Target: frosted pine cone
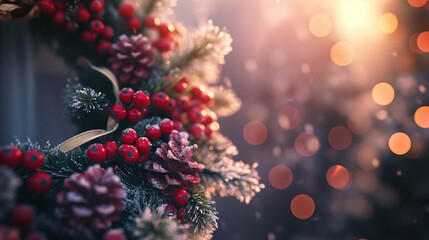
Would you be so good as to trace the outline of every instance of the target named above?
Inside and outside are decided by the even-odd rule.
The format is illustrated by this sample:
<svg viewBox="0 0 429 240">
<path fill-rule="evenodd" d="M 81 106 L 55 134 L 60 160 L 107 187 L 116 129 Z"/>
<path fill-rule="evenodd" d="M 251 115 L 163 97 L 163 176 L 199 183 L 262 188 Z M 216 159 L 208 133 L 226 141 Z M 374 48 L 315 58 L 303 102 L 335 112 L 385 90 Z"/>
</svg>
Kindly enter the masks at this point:
<svg viewBox="0 0 429 240">
<path fill-rule="evenodd" d="M 97 165 L 88 168 L 87 172 L 74 174 L 69 178 L 65 180 L 64 184 L 66 191 L 59 192 L 56 196 L 57 207 L 56 212 L 60 217 L 67 220 L 70 225 L 77 227 L 89 227 L 99 229 L 104 229 L 110 227 L 112 221 L 118 219 L 120 212 L 124 207 L 122 200 L 127 195 L 120 182 L 120 178 L 114 174 L 110 168 L 106 170 Z"/>
<path fill-rule="evenodd" d="M 154 63 L 154 54 L 155 52 L 147 38 L 141 34 L 140 34 L 129 37 L 125 35 L 119 36 L 119 41 L 112 45 L 113 56 L 108 59 L 111 69 L 118 78 L 121 85 L 130 85 L 134 86 L 140 83 L 142 79 L 149 77 L 150 69 Z"/>
<path fill-rule="evenodd" d="M 164 195 L 169 196 L 173 195 L 178 189 L 182 188 L 186 190 L 192 189 L 195 185 L 195 184 L 200 182 L 200 178 L 198 172 L 203 170 L 204 166 L 192 160 L 193 153 L 192 149 L 196 148 L 197 145 L 189 146 L 188 135 L 186 132 L 180 132 L 173 130 L 169 137 L 168 143 L 161 143 L 160 147 L 157 148 L 155 152 L 156 156 L 150 159 L 145 163 L 145 167 L 148 171 L 147 176 L 148 181 L 156 188 L 161 190 Z"/>
</svg>

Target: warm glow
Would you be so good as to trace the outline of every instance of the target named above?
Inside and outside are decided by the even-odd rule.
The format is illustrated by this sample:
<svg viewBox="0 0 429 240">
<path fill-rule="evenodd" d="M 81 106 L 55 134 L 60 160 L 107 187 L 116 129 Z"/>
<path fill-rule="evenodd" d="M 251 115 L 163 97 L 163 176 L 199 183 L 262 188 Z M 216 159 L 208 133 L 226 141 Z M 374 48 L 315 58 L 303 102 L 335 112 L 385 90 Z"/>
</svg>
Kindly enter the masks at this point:
<svg viewBox="0 0 429 240">
<path fill-rule="evenodd" d="M 301 219 L 306 219 L 310 218 L 313 214 L 315 210 L 315 204 L 312 198 L 307 195 L 303 194 L 302 194 L 295 196 L 292 200 L 290 208 L 291 208 L 292 213 L 296 218 Z"/>
<path fill-rule="evenodd" d="M 378 25 L 381 31 L 382 32 L 386 34 L 390 34 L 394 32 L 397 28 L 398 24 L 398 20 L 395 14 L 388 12 L 389 13 L 385 13 L 379 18 Z"/>
<path fill-rule="evenodd" d="M 417 8 L 419 7 L 423 7 L 427 2 L 427 0 L 408 0 L 408 3 L 412 6 Z"/>
<path fill-rule="evenodd" d="M 286 106 L 279 111 L 277 119 L 280 126 L 282 128 L 286 130 L 290 130 L 296 128 L 301 120 L 301 116 L 299 112 L 296 108 L 290 106 Z"/>
<path fill-rule="evenodd" d="M 337 150 L 343 150 L 349 147 L 352 141 L 352 136 L 350 132 L 346 127 L 342 126 L 337 126 L 333 128 L 329 131 L 328 138 L 329 143 L 332 147 L 333 148 Z"/>
<path fill-rule="evenodd" d="M 309 23 L 309 29 L 312 34 L 317 37 L 324 37 L 326 36 L 332 31 L 333 25 L 331 18 L 327 15 L 322 13 L 318 13 L 320 14 L 313 15 L 310 20 Z"/>
<path fill-rule="evenodd" d="M 319 149 L 320 145 L 318 138 L 313 134 L 309 132 L 305 132 L 298 135 L 295 140 L 295 148 L 298 154 L 302 156 L 306 156 L 306 157 L 314 155 Z"/>
<path fill-rule="evenodd" d="M 389 140 L 389 147 L 392 152 L 398 155 L 402 155 L 406 153 L 410 150 L 411 146 L 411 141 L 408 135 L 404 133 L 400 132 L 399 132 L 392 135 Z"/>
<path fill-rule="evenodd" d="M 414 115 L 414 119 L 416 123 L 419 127 L 425 128 L 429 128 L 429 106 L 423 106 L 418 109 L 417 110 Z"/>
<path fill-rule="evenodd" d="M 419 49 L 425 53 L 428 53 L 429 51 L 429 31 L 425 31 L 425 32 L 420 33 L 417 39 L 417 45 Z"/>
<path fill-rule="evenodd" d="M 251 144 L 252 145 L 259 145 L 263 143 L 266 140 L 267 136 L 267 129 L 264 123 L 263 123 L 259 121 L 250 121 L 250 122 L 246 124 L 243 130 L 243 136 L 247 143 Z"/>
<path fill-rule="evenodd" d="M 351 178 L 351 173 L 344 167 L 340 165 L 335 165 L 331 167 L 330 167 L 327 172 L 326 177 L 328 184 L 332 187 L 339 190 L 345 190 L 350 186 Z"/>
<path fill-rule="evenodd" d="M 371 125 L 371 117 L 368 113 L 364 112 L 356 111 L 349 115 L 348 118 L 347 125 L 350 130 L 353 134 L 361 135 L 365 133 L 370 129 Z"/>
<path fill-rule="evenodd" d="M 391 103 L 393 101 L 395 94 L 393 87 L 390 84 L 384 82 L 380 83 L 373 87 L 372 94 L 373 99 L 377 104 L 382 105 L 387 105 Z"/>
<path fill-rule="evenodd" d="M 331 59 L 333 63 L 339 66 L 346 66 L 352 63 L 355 57 L 355 51 L 353 46 L 346 42 L 342 41 L 337 43 L 331 48 L 330 55 Z"/>
<path fill-rule="evenodd" d="M 270 170 L 269 175 L 269 181 L 271 185 L 275 188 L 280 190 L 288 188 L 291 184 L 293 179 L 293 174 L 291 170 L 286 166 L 282 165 L 277 165 Z"/>
</svg>

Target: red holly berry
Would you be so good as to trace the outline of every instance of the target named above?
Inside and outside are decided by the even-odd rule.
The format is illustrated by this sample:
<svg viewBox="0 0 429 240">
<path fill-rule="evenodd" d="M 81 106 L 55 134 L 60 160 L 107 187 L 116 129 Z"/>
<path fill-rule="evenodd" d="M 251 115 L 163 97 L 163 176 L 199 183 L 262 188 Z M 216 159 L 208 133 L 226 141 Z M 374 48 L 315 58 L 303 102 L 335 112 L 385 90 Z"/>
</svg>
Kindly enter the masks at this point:
<svg viewBox="0 0 429 240">
<path fill-rule="evenodd" d="M 139 157 L 139 154 L 137 148 L 133 146 L 126 144 L 122 144 L 119 148 L 119 153 L 123 159 L 126 163 L 133 163 L 137 161 Z"/>
<path fill-rule="evenodd" d="M 183 189 L 178 189 L 174 194 L 174 200 L 177 205 L 185 205 L 189 200 L 189 195 L 187 191 Z"/>
<path fill-rule="evenodd" d="M 126 238 L 124 234 L 122 229 L 111 229 L 103 236 L 102 240 L 126 240 Z"/>
<path fill-rule="evenodd" d="M 109 40 L 113 38 L 114 36 L 114 32 L 113 28 L 109 26 L 105 26 L 104 33 L 103 31 L 102 38 L 103 38 L 107 40 Z"/>
<path fill-rule="evenodd" d="M 213 123 L 206 124 L 205 127 L 205 135 L 210 138 L 214 133 L 218 132 L 220 128 L 219 129 L 219 124 L 216 122 L 211 122 Z"/>
<path fill-rule="evenodd" d="M 176 105 L 176 101 L 174 99 L 170 99 L 167 106 L 164 110 L 169 113 L 173 111 L 175 109 Z"/>
<path fill-rule="evenodd" d="M 199 86 L 201 87 L 194 87 L 191 89 L 191 93 L 193 98 L 200 99 L 203 93 L 205 93 L 206 89 L 204 86 Z"/>
<path fill-rule="evenodd" d="M 140 108 L 142 107 L 146 107 L 148 106 L 150 102 L 150 98 L 147 94 L 142 91 L 138 91 L 138 92 L 134 94 L 133 101 L 135 105 L 135 106 Z"/>
<path fill-rule="evenodd" d="M 22 151 L 18 148 L 14 146 L 7 146 L 0 149 L 0 163 L 2 164 L 13 168 L 18 166 L 22 161 L 22 155 L 23 157 Z"/>
<path fill-rule="evenodd" d="M 179 108 L 175 108 L 170 114 L 171 119 L 176 120 L 181 120 L 181 115 L 182 117 L 183 111 Z"/>
<path fill-rule="evenodd" d="M 205 126 L 200 123 L 194 123 L 188 130 L 188 131 L 192 137 L 193 137 L 197 140 L 202 140 L 205 134 Z"/>
<path fill-rule="evenodd" d="M 144 23 L 147 28 L 153 28 L 157 27 L 160 23 L 160 20 L 157 18 L 153 16 L 147 16 L 146 18 L 145 16 Z"/>
<path fill-rule="evenodd" d="M 177 210 L 173 204 L 167 204 L 164 211 L 167 216 L 172 216 L 177 214 Z"/>
<path fill-rule="evenodd" d="M 52 183 L 51 178 L 49 174 L 44 172 L 37 172 L 30 176 L 27 181 L 27 187 L 29 191 L 33 193 L 38 194 L 46 192 L 50 189 Z"/>
<path fill-rule="evenodd" d="M 106 55 L 110 52 L 111 48 L 111 43 L 108 41 L 102 40 L 99 42 L 98 43 L 96 47 L 97 52 L 101 55 Z"/>
<path fill-rule="evenodd" d="M 82 22 L 83 23 L 87 22 L 89 21 L 91 16 L 88 10 L 84 8 L 80 8 L 82 9 L 79 9 L 77 13 L 77 17 L 78 21 Z"/>
<path fill-rule="evenodd" d="M 175 30 L 175 27 L 171 24 L 162 23 L 157 27 L 159 32 L 162 37 L 167 37 L 171 35 Z"/>
<path fill-rule="evenodd" d="M 173 125 L 175 130 L 182 131 L 184 131 L 185 130 L 183 125 L 180 121 L 176 120 L 173 120 Z"/>
<path fill-rule="evenodd" d="M 123 17 L 124 18 L 128 19 L 133 17 L 135 12 L 134 6 L 130 3 L 128 2 L 124 2 L 118 9 L 119 15 Z"/>
<path fill-rule="evenodd" d="M 101 12 L 104 8 L 104 5 L 102 1 L 98 0 L 93 0 L 90 4 L 89 6 L 91 11 L 95 13 Z"/>
<path fill-rule="evenodd" d="M 120 121 L 124 120 L 127 116 L 127 111 L 125 107 L 120 104 L 116 104 L 114 105 L 113 105 L 110 112 L 110 116 L 116 121 Z"/>
<path fill-rule="evenodd" d="M 34 211 L 32 207 L 26 204 L 17 204 L 13 209 L 10 215 L 10 217 L 12 224 L 18 227 L 25 227 L 29 225 L 33 222 L 35 215 Z"/>
<path fill-rule="evenodd" d="M 201 109 L 202 108 L 196 107 L 192 107 L 188 112 L 188 118 L 191 123 L 200 123 L 205 121 L 206 111 Z"/>
<path fill-rule="evenodd" d="M 175 88 L 173 88 L 175 92 L 180 93 L 182 93 L 186 91 L 188 85 L 189 84 L 183 81 L 179 81 L 174 87 Z"/>
<path fill-rule="evenodd" d="M 131 30 L 136 31 L 140 29 L 141 28 L 141 24 L 140 20 L 136 17 L 134 17 L 132 18 L 127 21 L 127 25 Z"/>
<path fill-rule="evenodd" d="M 213 92 L 206 92 L 208 93 L 203 93 L 201 97 L 200 98 L 203 103 L 209 105 L 213 102 L 214 96 Z"/>
<path fill-rule="evenodd" d="M 149 154 L 140 154 L 139 152 L 139 157 L 137 161 L 137 163 L 144 163 L 148 160 L 149 156 Z"/>
<path fill-rule="evenodd" d="M 97 37 L 95 33 L 88 30 L 84 30 L 83 32 L 82 30 L 81 36 L 81 40 L 86 43 L 91 43 L 95 42 Z"/>
<path fill-rule="evenodd" d="M 186 211 L 186 207 L 183 207 L 179 209 L 177 213 L 177 219 L 183 224 L 187 223 L 188 222 L 184 220 L 185 217 L 187 212 Z"/>
<path fill-rule="evenodd" d="M 159 109 L 163 109 L 167 108 L 170 98 L 166 93 L 162 92 L 156 92 L 152 97 L 152 103 L 154 107 Z"/>
<path fill-rule="evenodd" d="M 142 114 L 142 118 L 146 117 L 148 114 L 148 108 L 146 107 L 142 107 L 144 108 L 138 108 L 138 109 Z"/>
<path fill-rule="evenodd" d="M 135 143 L 135 147 L 138 149 L 139 153 L 146 154 L 150 153 L 151 149 L 151 143 L 149 139 L 145 137 L 139 137 Z"/>
<path fill-rule="evenodd" d="M 104 148 L 106 149 L 107 157 L 108 160 L 115 158 L 117 156 L 119 147 L 118 146 L 115 142 L 111 141 L 105 143 Z"/>
<path fill-rule="evenodd" d="M 174 128 L 173 122 L 170 119 L 166 118 L 162 120 L 159 124 L 159 126 L 163 135 L 167 136 L 171 133 Z"/>
<path fill-rule="evenodd" d="M 53 14 L 55 12 L 56 8 L 54 2 L 51 0 L 41 0 L 39 6 L 40 9 L 43 13 L 48 14 Z"/>
<path fill-rule="evenodd" d="M 123 88 L 120 92 L 119 97 L 120 101 L 125 105 L 129 105 L 133 102 L 133 98 L 135 93 L 133 89 L 129 88 Z"/>
<path fill-rule="evenodd" d="M 181 96 L 183 97 L 179 97 L 176 101 L 176 105 L 182 110 L 187 111 L 185 110 L 189 109 L 190 105 L 189 98 L 185 96 Z"/>
<path fill-rule="evenodd" d="M 159 139 L 161 136 L 161 131 L 158 125 L 153 125 L 149 127 L 146 131 L 146 137 L 150 140 L 152 141 L 155 140 Z"/>
<path fill-rule="evenodd" d="M 92 31 L 98 34 L 102 34 L 104 31 L 105 26 L 104 25 L 100 20 L 95 20 L 90 23 L 90 27 Z"/>
<path fill-rule="evenodd" d="M 59 11 L 57 12 L 52 16 L 52 20 L 54 24 L 58 26 L 62 25 L 65 21 L 66 20 L 66 16 L 65 16 L 64 12 Z"/>
<path fill-rule="evenodd" d="M 174 40 L 168 37 L 165 37 L 161 38 L 152 45 L 157 49 L 162 52 L 167 52 L 173 49 L 175 44 Z"/>
<path fill-rule="evenodd" d="M 211 111 L 207 111 L 205 123 L 204 121 L 204 124 L 209 124 L 213 122 L 217 121 L 217 117 L 215 113 Z"/>
<path fill-rule="evenodd" d="M 34 150 L 30 150 L 26 152 L 25 152 L 23 156 L 23 166 L 26 170 L 31 171 L 35 171 L 42 167 L 44 161 L 44 157 L 42 153 L 40 151 Z"/>
<path fill-rule="evenodd" d="M 127 144 L 134 144 L 136 141 L 138 137 L 138 136 L 137 132 L 133 129 L 131 128 L 127 128 L 122 132 L 121 139 L 122 143 Z"/>
<path fill-rule="evenodd" d="M 141 111 L 137 110 L 139 109 L 133 108 L 128 111 L 128 119 L 129 121 L 134 123 L 138 122 L 143 119 Z"/>
<path fill-rule="evenodd" d="M 107 152 L 103 145 L 98 143 L 94 143 L 87 148 L 87 156 L 90 161 L 94 163 L 99 163 L 103 162 L 106 158 L 107 156 Z"/>
</svg>

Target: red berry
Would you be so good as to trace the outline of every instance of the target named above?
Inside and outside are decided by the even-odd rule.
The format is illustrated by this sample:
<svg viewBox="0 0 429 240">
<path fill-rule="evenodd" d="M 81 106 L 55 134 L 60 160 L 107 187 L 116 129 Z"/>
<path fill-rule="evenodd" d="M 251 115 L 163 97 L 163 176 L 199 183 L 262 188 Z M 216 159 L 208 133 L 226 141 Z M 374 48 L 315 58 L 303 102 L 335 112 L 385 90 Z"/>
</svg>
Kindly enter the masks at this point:
<svg viewBox="0 0 429 240">
<path fill-rule="evenodd" d="M 113 38 L 114 36 L 114 32 L 113 28 L 109 26 L 105 26 L 104 33 L 103 31 L 102 38 L 103 38 L 107 40 L 109 40 Z"/>
<path fill-rule="evenodd" d="M 110 52 L 111 48 L 111 43 L 107 41 L 103 40 L 100 41 L 100 43 L 99 41 L 96 47 L 97 51 L 100 55 L 106 55 Z"/>
<path fill-rule="evenodd" d="M 50 175 L 44 172 L 37 172 L 30 176 L 27 181 L 27 187 L 30 192 L 38 194 L 46 192 L 50 189 L 52 181 Z"/>
<path fill-rule="evenodd" d="M 20 227 L 25 227 L 29 225 L 33 222 L 35 215 L 33 208 L 31 206 L 24 204 L 17 204 L 13 209 L 10 216 L 13 225 Z"/>
<path fill-rule="evenodd" d="M 119 149 L 119 152 L 121 156 L 126 163 L 133 163 L 137 161 L 139 157 L 139 154 L 137 148 L 133 146 L 125 144 L 122 144 Z"/>
<path fill-rule="evenodd" d="M 79 9 L 77 13 L 77 17 L 78 21 L 82 22 L 83 23 L 87 22 L 89 21 L 91 16 L 88 10 L 84 8 L 80 8 L 82 9 Z"/>
<path fill-rule="evenodd" d="M 93 0 L 90 4 L 89 6 L 91 11 L 97 13 L 97 12 L 101 12 L 104 8 L 104 3 L 102 1 L 98 0 Z"/>
<path fill-rule="evenodd" d="M 56 1 L 54 2 L 55 8 L 57 11 L 62 11 L 63 13 L 65 9 L 65 5 L 64 2 L 58 1 Z"/>
<path fill-rule="evenodd" d="M 138 92 L 134 94 L 133 101 L 135 105 L 135 106 L 140 108 L 142 107 L 146 107 L 148 106 L 150 102 L 150 98 L 147 94 L 142 91 L 138 91 Z"/>
<path fill-rule="evenodd" d="M 121 139 L 122 143 L 127 144 L 134 144 L 138 138 L 137 132 L 133 129 L 131 128 L 127 128 L 122 132 Z"/>
<path fill-rule="evenodd" d="M 162 23 L 158 26 L 158 30 L 161 36 L 163 37 L 167 37 L 169 36 L 175 31 L 175 27 L 171 24 Z"/>
<path fill-rule="evenodd" d="M 160 23 L 160 20 L 158 18 L 151 16 L 147 16 L 146 18 L 145 16 L 144 23 L 147 28 L 153 28 L 157 27 Z"/>
<path fill-rule="evenodd" d="M 127 25 L 131 30 L 135 31 L 140 30 L 141 26 L 141 23 L 139 19 L 135 17 L 134 17 L 129 20 L 128 19 Z"/>
<path fill-rule="evenodd" d="M 142 114 L 142 118 L 146 117 L 148 114 L 148 108 L 146 107 L 142 107 L 144 108 L 138 108 L 138 109 Z"/>
<path fill-rule="evenodd" d="M 128 111 L 128 119 L 129 121 L 134 123 L 138 122 L 143 119 L 141 111 L 137 110 L 139 109 L 133 108 Z"/>
<path fill-rule="evenodd" d="M 152 141 L 155 140 L 159 139 L 161 136 L 161 131 L 158 125 L 153 125 L 149 127 L 146 131 L 146 137 L 150 140 Z"/>
<path fill-rule="evenodd" d="M 34 150 L 30 150 L 26 152 L 25 152 L 23 156 L 23 166 L 26 170 L 31 171 L 35 171 L 42 167 L 44 161 L 44 157 L 42 153 L 40 151 Z"/>
<path fill-rule="evenodd" d="M 137 163 L 144 163 L 148 160 L 149 156 L 149 154 L 140 154 L 139 152 L 139 157 L 137 161 Z"/>
<path fill-rule="evenodd" d="M 191 123 L 200 123 L 205 121 L 206 111 L 201 109 L 202 108 L 196 107 L 192 107 L 188 112 L 188 118 Z"/>
<path fill-rule="evenodd" d="M 174 99 L 170 99 L 167 106 L 164 110 L 169 113 L 171 113 L 176 107 L 176 101 Z"/>
<path fill-rule="evenodd" d="M 207 111 L 205 123 L 204 121 L 204 124 L 209 124 L 213 122 L 217 121 L 217 117 L 215 113 L 211 111 Z"/>
<path fill-rule="evenodd" d="M 163 135 L 167 135 L 166 136 L 170 134 L 174 128 L 174 126 L 172 120 L 171 120 L 167 118 L 163 119 L 159 124 L 159 126 Z"/>
<path fill-rule="evenodd" d="M 54 2 L 51 0 L 41 0 L 39 6 L 41 11 L 46 14 L 53 14 L 55 12 L 56 8 Z"/>
<path fill-rule="evenodd" d="M 203 93 L 200 99 L 201 99 L 201 101 L 205 104 L 210 105 L 213 101 L 214 96 L 213 92 L 206 92 L 208 93 Z"/>
<path fill-rule="evenodd" d="M 119 15 L 127 19 L 132 18 L 134 15 L 135 11 L 134 7 L 131 3 L 127 2 L 124 2 L 118 9 Z"/>
<path fill-rule="evenodd" d="M 116 121 L 121 121 L 125 119 L 127 115 L 127 111 L 125 107 L 119 104 L 114 104 L 116 105 L 113 105 L 110 112 L 110 116 Z"/>
<path fill-rule="evenodd" d="M 104 25 L 100 20 L 95 20 L 90 23 L 90 27 L 92 31 L 98 34 L 102 34 L 104 31 L 105 26 Z"/>
<path fill-rule="evenodd" d="M 152 45 L 157 49 L 162 52 L 167 52 L 173 49 L 175 44 L 174 40 L 168 37 L 165 37 L 161 38 Z"/>
<path fill-rule="evenodd" d="M 204 125 L 203 125 L 199 123 L 194 123 L 188 130 L 188 131 L 193 138 L 194 136 L 194 139 L 199 140 L 203 139 L 203 138 L 205 134 L 205 129 Z"/>
<path fill-rule="evenodd" d="M 183 97 L 179 97 L 176 101 L 176 103 L 177 107 L 178 107 L 182 110 L 187 111 L 185 110 L 189 109 L 190 105 L 189 98 L 185 96 L 181 96 Z"/>
<path fill-rule="evenodd" d="M 220 125 L 216 122 L 211 122 L 213 123 L 206 124 L 205 127 L 205 135 L 210 138 L 213 134 L 219 131 L 220 127 Z"/>
<path fill-rule="evenodd" d="M 87 148 L 87 156 L 90 161 L 94 163 L 99 163 L 103 162 L 106 158 L 107 156 L 107 152 L 103 145 L 98 143 L 94 143 Z"/>
<path fill-rule="evenodd" d="M 181 120 L 181 119 L 183 112 L 180 108 L 176 108 L 170 113 L 170 117 L 174 120 Z"/>
<path fill-rule="evenodd" d="M 64 12 L 59 11 L 57 12 L 52 16 L 52 20 L 54 24 L 58 26 L 62 25 L 65 21 L 66 17 L 64 13 Z"/>
<path fill-rule="evenodd" d="M 194 87 L 191 89 L 191 93 L 193 98 L 200 99 L 203 94 L 204 92 L 205 94 L 206 88 L 203 86 L 199 86 L 201 87 Z"/>
<path fill-rule="evenodd" d="M 166 93 L 162 92 L 156 92 L 152 97 L 152 103 L 155 108 L 160 109 L 164 109 L 168 107 L 168 105 L 170 98 Z"/>
<path fill-rule="evenodd" d="M 174 87 L 175 88 L 173 88 L 175 92 L 180 93 L 182 93 L 186 91 L 188 85 L 189 84 L 183 81 L 179 81 Z"/>
<path fill-rule="evenodd" d="M 126 238 L 124 234 L 122 229 L 111 229 L 103 236 L 102 240 L 126 240 Z"/>
<path fill-rule="evenodd" d="M 133 98 L 135 93 L 133 89 L 129 88 L 123 88 L 120 93 L 119 96 L 120 101 L 125 105 L 129 105 L 133 102 Z"/>
<path fill-rule="evenodd" d="M 22 161 L 22 155 L 23 157 L 22 151 L 18 148 L 14 146 L 6 146 L 8 147 L 3 147 L 0 151 L 0 163 L 2 164 L 13 168 L 18 166 Z"/>
<path fill-rule="evenodd" d="M 151 149 L 151 143 L 149 139 L 145 137 L 139 137 L 135 143 L 135 147 L 138 149 L 139 153 L 146 154 L 150 153 Z"/>
<path fill-rule="evenodd" d="M 187 191 L 183 189 L 178 189 L 174 194 L 174 200 L 177 205 L 185 205 L 189 200 L 189 195 Z"/>
<path fill-rule="evenodd" d="M 86 43 L 91 43 L 95 42 L 97 37 L 95 33 L 88 30 L 84 30 L 83 32 L 82 30 L 81 36 L 81 40 Z"/>
<path fill-rule="evenodd" d="M 182 131 L 184 131 L 185 130 L 183 125 L 180 121 L 176 120 L 173 120 L 173 125 L 175 130 Z"/>
<path fill-rule="evenodd" d="M 185 217 L 187 212 L 186 211 L 186 207 L 183 207 L 179 209 L 177 213 L 177 219 L 183 224 L 187 223 L 188 222 L 184 220 Z"/>
<path fill-rule="evenodd" d="M 167 204 L 165 208 L 164 213 L 168 216 L 172 216 L 177 214 L 177 210 L 173 204 Z"/>
<path fill-rule="evenodd" d="M 115 158 L 117 156 L 119 147 L 118 146 L 115 142 L 111 141 L 105 143 L 104 148 L 106 149 L 107 157 L 108 160 Z"/>
</svg>

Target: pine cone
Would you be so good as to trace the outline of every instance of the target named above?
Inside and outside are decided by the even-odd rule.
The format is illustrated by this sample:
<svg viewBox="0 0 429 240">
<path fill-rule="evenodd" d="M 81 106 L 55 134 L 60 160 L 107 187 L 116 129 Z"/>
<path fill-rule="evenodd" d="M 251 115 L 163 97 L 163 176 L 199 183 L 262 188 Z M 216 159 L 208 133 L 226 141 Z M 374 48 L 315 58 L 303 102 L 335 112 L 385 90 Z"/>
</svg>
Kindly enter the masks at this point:
<svg viewBox="0 0 429 240">
<path fill-rule="evenodd" d="M 58 205 L 56 212 L 62 219 L 67 219 L 69 224 L 76 227 L 80 227 L 84 226 L 99 229 L 104 229 L 110 227 L 112 221 L 118 219 L 120 212 L 124 207 L 123 200 L 127 194 L 120 183 L 120 178 L 112 172 L 110 168 L 106 170 L 97 165 L 88 168 L 87 172 L 73 174 L 71 177 L 65 180 L 64 185 L 68 190 L 57 193 L 56 200 Z"/>
<path fill-rule="evenodd" d="M 154 63 L 154 54 L 155 52 L 147 38 L 141 34 L 140 34 L 129 37 L 125 35 L 119 36 L 119 41 L 113 44 L 112 49 L 113 55 L 108 61 L 113 72 L 118 78 L 121 85 L 130 85 L 134 86 L 140 83 L 142 79 L 149 77 L 150 69 Z"/>
<path fill-rule="evenodd" d="M 200 182 L 200 178 L 198 172 L 203 170 L 204 166 L 192 160 L 193 153 L 192 149 L 196 148 L 197 145 L 189 146 L 188 135 L 186 132 L 180 132 L 173 130 L 169 137 L 168 143 L 161 143 L 154 153 L 157 155 L 150 159 L 145 163 L 145 167 L 148 171 L 147 176 L 148 181 L 156 188 L 161 190 L 164 195 L 169 196 L 173 195 L 178 189 L 182 188 L 186 190 L 191 190 L 195 185 L 195 184 Z"/>
</svg>

